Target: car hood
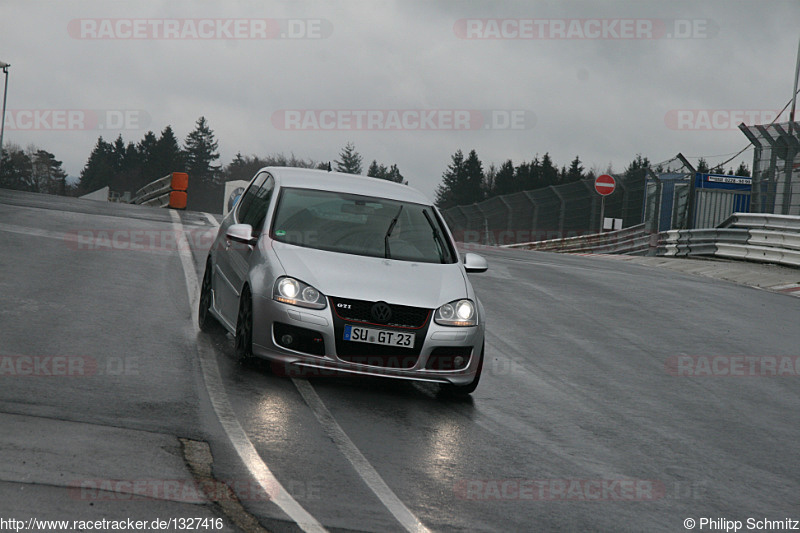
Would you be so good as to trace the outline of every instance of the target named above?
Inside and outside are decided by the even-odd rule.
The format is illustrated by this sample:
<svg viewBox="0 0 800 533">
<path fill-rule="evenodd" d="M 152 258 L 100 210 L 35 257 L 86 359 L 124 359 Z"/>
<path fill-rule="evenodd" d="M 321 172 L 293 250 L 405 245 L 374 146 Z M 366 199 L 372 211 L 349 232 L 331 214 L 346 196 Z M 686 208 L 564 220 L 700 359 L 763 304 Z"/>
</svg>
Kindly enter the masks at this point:
<svg viewBox="0 0 800 533">
<path fill-rule="evenodd" d="M 455 299 L 469 297 L 466 278 L 461 264 L 439 264 L 411 262 L 361 256 L 300 247 L 274 241 L 273 250 L 287 274 L 311 285 L 328 296 L 371 301 L 384 301 L 395 304 L 428 308 L 432 309 Z"/>
</svg>

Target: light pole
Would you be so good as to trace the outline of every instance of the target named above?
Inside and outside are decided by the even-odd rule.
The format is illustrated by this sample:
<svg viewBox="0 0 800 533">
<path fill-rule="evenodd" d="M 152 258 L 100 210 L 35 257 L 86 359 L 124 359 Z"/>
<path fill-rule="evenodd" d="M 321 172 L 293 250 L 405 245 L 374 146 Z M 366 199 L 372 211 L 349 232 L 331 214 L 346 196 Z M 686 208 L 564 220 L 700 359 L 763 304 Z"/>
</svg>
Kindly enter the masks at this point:
<svg viewBox="0 0 800 533">
<path fill-rule="evenodd" d="M 3 152 L 4 119 L 5 115 L 6 105 L 7 88 L 8 82 L 8 69 L 11 65 L 7 63 L 0 61 L 0 67 L 5 75 L 4 91 L 2 111 L 2 115 L 0 115 L 0 163 L 2 162 Z"/>
</svg>

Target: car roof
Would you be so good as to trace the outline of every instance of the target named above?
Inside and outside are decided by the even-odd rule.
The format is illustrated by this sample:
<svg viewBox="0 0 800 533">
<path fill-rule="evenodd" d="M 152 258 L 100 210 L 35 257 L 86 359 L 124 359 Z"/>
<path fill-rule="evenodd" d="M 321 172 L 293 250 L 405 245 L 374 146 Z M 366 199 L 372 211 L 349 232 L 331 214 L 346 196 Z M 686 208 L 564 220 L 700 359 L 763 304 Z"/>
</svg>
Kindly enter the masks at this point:
<svg viewBox="0 0 800 533">
<path fill-rule="evenodd" d="M 377 178 L 331 171 L 292 167 L 264 167 L 260 171 L 269 171 L 275 178 L 278 185 L 284 187 L 292 187 L 339 192 L 384 198 L 427 205 L 431 205 L 431 201 L 420 192 L 409 186 Z"/>
</svg>

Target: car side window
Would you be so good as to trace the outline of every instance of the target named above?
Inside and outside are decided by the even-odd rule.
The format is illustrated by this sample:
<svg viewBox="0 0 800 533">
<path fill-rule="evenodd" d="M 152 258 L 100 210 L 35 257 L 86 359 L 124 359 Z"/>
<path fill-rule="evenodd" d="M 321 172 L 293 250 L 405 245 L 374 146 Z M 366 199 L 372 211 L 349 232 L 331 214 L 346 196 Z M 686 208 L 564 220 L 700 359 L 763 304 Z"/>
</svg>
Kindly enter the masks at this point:
<svg viewBox="0 0 800 533">
<path fill-rule="evenodd" d="M 274 188 L 274 178 L 265 172 L 258 175 L 251 187 L 247 190 L 242 199 L 238 215 L 239 222 L 251 225 L 254 233 L 259 233 L 262 229 Z"/>
<path fill-rule="evenodd" d="M 249 211 L 256 192 L 263 183 L 267 176 L 267 173 L 259 173 L 256 177 L 251 185 L 244 192 L 238 203 L 236 215 L 237 222 L 244 223 Z"/>
</svg>

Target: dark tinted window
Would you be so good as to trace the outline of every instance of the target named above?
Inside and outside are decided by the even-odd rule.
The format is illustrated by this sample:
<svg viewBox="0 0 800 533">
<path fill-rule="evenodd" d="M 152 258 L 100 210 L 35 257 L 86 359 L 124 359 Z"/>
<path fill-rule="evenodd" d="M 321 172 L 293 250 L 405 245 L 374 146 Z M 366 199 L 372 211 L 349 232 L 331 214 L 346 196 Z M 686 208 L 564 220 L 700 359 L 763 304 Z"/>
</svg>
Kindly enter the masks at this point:
<svg viewBox="0 0 800 533">
<path fill-rule="evenodd" d="M 258 175 L 255 180 L 242 197 L 238 212 L 238 222 L 251 225 L 254 232 L 260 232 L 267 212 L 274 187 L 274 179 L 267 173 L 265 172 Z"/>
</svg>

